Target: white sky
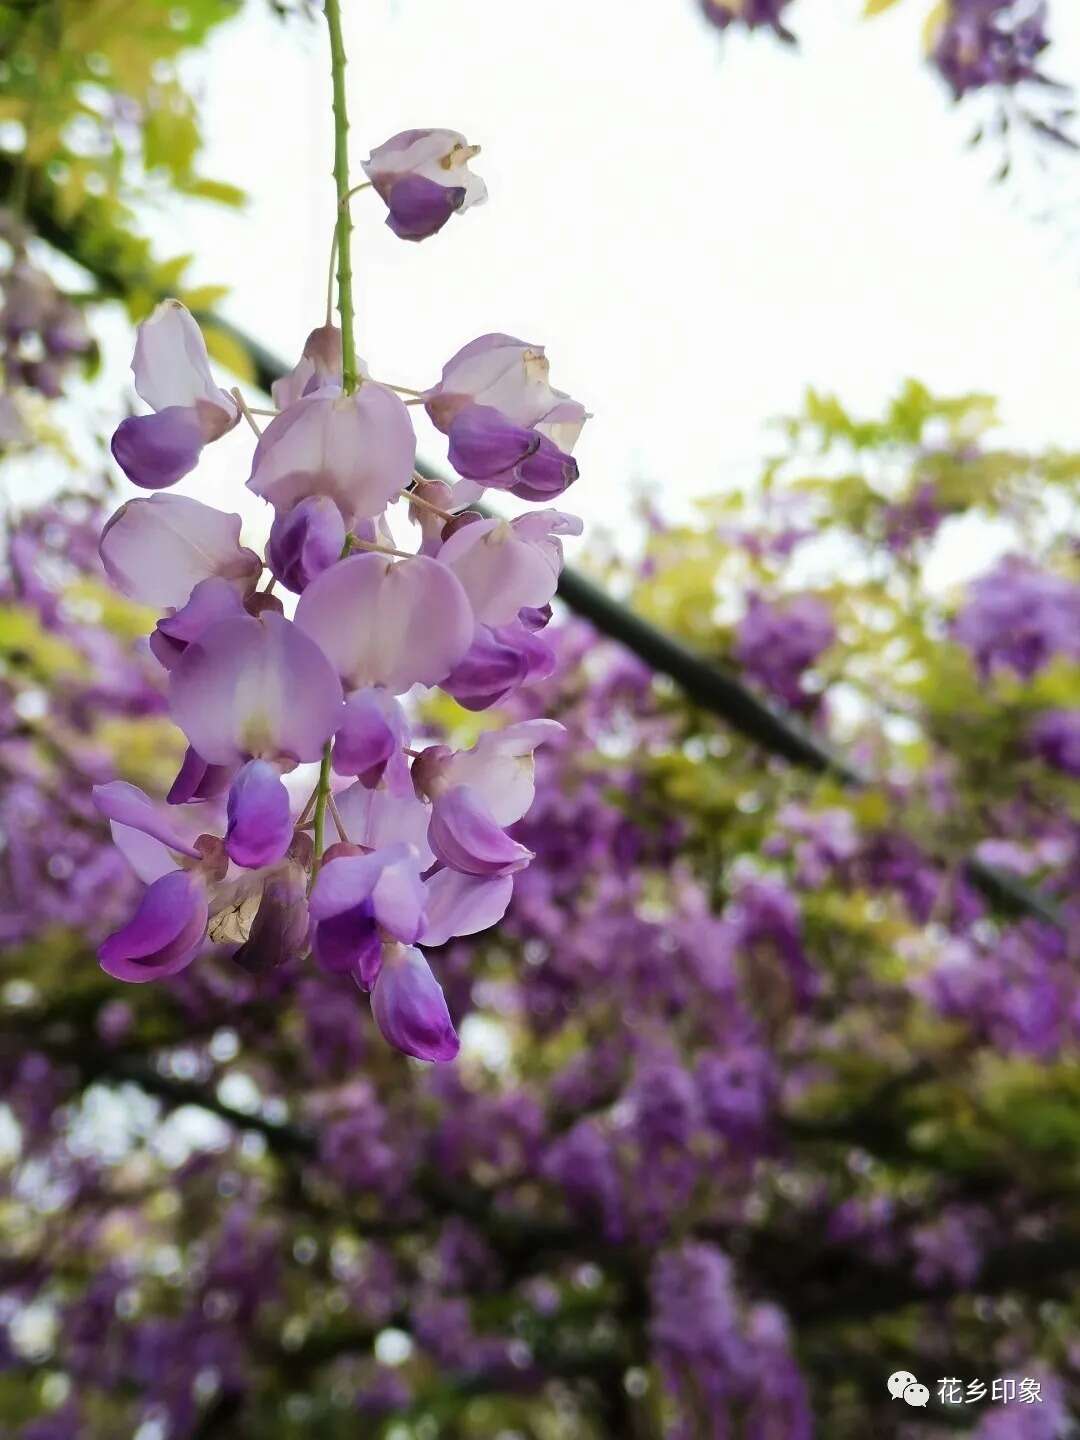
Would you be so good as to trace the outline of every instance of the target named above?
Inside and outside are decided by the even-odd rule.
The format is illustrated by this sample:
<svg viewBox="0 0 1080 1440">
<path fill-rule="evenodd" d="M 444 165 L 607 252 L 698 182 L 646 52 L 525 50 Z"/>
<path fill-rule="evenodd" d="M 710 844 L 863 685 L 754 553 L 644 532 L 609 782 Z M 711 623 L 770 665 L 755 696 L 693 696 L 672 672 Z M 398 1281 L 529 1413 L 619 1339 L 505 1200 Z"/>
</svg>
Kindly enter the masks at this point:
<svg viewBox="0 0 1080 1440">
<path fill-rule="evenodd" d="M 673 505 L 721 486 L 763 452 L 767 419 L 797 406 L 807 384 L 835 391 L 849 404 L 873 411 L 909 373 L 942 390 L 984 389 L 999 394 L 1014 438 L 1080 445 L 1075 373 L 1080 321 L 1080 240 L 1061 223 L 1038 224 L 1016 188 L 989 185 L 990 156 L 964 148 L 974 118 L 953 115 L 942 84 L 920 61 L 919 30 L 930 0 L 903 0 L 890 14 L 863 23 L 860 0 L 798 0 L 790 13 L 803 41 L 797 54 L 766 37 L 717 36 L 688 0 L 545 0 L 543 7 L 492 0 L 347 0 L 353 166 L 376 144 L 407 126 L 447 125 L 484 147 L 476 163 L 492 198 L 420 246 L 398 242 L 384 226 L 381 203 L 369 192 L 355 200 L 360 349 L 377 377 L 422 387 L 460 345 L 486 330 L 504 330 L 547 345 L 554 380 L 595 412 L 578 448 L 583 477 L 564 502 L 594 524 L 619 524 L 633 480 L 651 480 Z M 322 23 L 281 25 L 254 3 L 185 72 L 202 95 L 209 147 L 203 170 L 247 187 L 252 203 L 239 215 L 192 203 L 151 220 L 165 252 L 195 251 L 197 278 L 231 285 L 226 314 L 289 358 L 321 315 L 333 208 L 328 60 Z M 237 506 L 251 439 L 241 430 L 210 450 L 192 492 Z M 1048 68 L 1080 83 L 1080 5 L 1051 6 L 1057 38 Z M 1067 181 L 1053 200 L 1066 220 L 1080 190 L 1080 155 L 1060 168 Z M 444 441 L 422 429 L 421 451 L 441 460 Z"/>
</svg>

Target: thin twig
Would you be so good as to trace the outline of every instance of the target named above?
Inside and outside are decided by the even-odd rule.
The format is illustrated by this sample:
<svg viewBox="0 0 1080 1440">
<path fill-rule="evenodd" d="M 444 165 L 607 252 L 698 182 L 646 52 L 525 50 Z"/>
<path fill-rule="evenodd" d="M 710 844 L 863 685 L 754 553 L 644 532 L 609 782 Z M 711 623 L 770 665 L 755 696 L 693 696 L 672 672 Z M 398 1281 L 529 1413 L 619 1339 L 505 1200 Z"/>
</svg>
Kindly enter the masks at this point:
<svg viewBox="0 0 1080 1440">
<path fill-rule="evenodd" d="M 243 416 L 257 437 L 261 439 L 262 432 L 254 418 L 251 410 L 238 387 L 233 387 L 230 392 L 236 401 Z"/>
<path fill-rule="evenodd" d="M 351 843 L 332 792 L 328 793 L 328 806 L 340 839 L 342 841 L 346 843 Z"/>
</svg>

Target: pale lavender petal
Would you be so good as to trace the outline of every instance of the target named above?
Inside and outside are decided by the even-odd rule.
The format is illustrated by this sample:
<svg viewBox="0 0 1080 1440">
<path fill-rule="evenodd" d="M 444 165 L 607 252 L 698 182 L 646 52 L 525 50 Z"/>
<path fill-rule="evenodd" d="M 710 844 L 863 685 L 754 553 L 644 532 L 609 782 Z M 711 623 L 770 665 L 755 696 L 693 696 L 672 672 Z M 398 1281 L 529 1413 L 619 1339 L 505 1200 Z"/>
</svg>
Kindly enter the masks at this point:
<svg viewBox="0 0 1080 1440">
<path fill-rule="evenodd" d="M 455 416 L 448 429 L 449 446 L 448 459 L 457 473 L 465 478 L 495 483 L 495 478 L 511 470 L 538 449 L 542 437 L 532 429 L 516 425 L 499 411 L 489 406 L 466 405 Z"/>
<path fill-rule="evenodd" d="M 386 201 L 393 187 L 405 176 L 419 176 L 441 187 L 464 190 L 464 208 L 480 203 L 486 198 L 486 187 L 482 179 L 469 170 L 468 163 L 479 149 L 469 145 L 462 133 L 443 128 L 405 130 L 374 149 L 362 167 L 378 193 Z"/>
<path fill-rule="evenodd" d="M 145 884 L 149 885 L 177 868 L 177 857 L 174 851 L 158 840 L 137 829 L 110 821 L 110 830 L 113 843 L 135 876 Z"/>
<path fill-rule="evenodd" d="M 540 549 L 557 575 L 561 571 L 564 557 L 561 535 L 580 536 L 583 530 L 583 523 L 580 517 L 551 508 L 519 515 L 510 522 L 517 536 Z"/>
<path fill-rule="evenodd" d="M 388 788 L 398 793 L 410 793 L 411 787 L 408 762 L 403 749 L 409 739 L 404 713 L 399 703 L 385 690 L 371 686 L 347 697 L 335 739 L 332 763 L 336 774 L 358 777 L 367 788 L 375 788 L 385 777 Z"/>
<path fill-rule="evenodd" d="M 296 625 L 313 638 L 332 662 L 349 690 L 379 684 L 394 694 L 403 693 L 417 683 L 432 685 L 443 679 L 469 647 L 476 627 L 470 604 L 457 578 L 440 562 L 421 555 L 395 562 L 375 553 L 348 557 L 315 579 L 302 594 L 296 610 Z"/>
<path fill-rule="evenodd" d="M 459 410 L 468 403 L 490 406 L 501 411 L 511 422 L 531 428 L 563 399 L 548 383 L 549 366 L 543 347 L 503 334 L 489 334 L 477 338 L 464 347 L 444 365 L 440 383 L 425 393 L 426 408 L 434 424 L 445 433 Z"/>
<path fill-rule="evenodd" d="M 229 791 L 227 810 L 228 825 L 225 841 L 228 858 L 241 867 L 255 869 L 270 865 L 284 857 L 292 840 L 293 830 L 288 792 L 277 769 L 266 761 L 252 760 L 240 770 Z"/>
<path fill-rule="evenodd" d="M 510 624 L 522 607 L 542 607 L 551 600 L 557 587 L 558 575 L 552 568 L 547 556 L 540 548 L 520 538 L 509 523 L 501 520 L 485 520 L 465 526 L 449 537 L 438 554 L 438 561 L 454 573 L 464 589 L 478 621 L 493 626 Z"/>
<path fill-rule="evenodd" d="M 450 1018 L 443 992 L 422 953 L 417 948 L 395 945 L 385 947 L 383 963 L 372 993 L 372 1011 L 383 1037 L 398 1050 L 422 1060 L 444 1062 L 453 1059 L 459 1051 L 459 1041 Z"/>
<path fill-rule="evenodd" d="M 143 488 L 157 490 L 171 486 L 193 470 L 197 464 L 207 439 L 195 408 L 173 406 L 153 414 L 126 417 L 112 435 L 111 448 L 114 458 L 129 480 Z"/>
<path fill-rule="evenodd" d="M 425 896 L 416 852 L 402 847 L 403 853 L 384 852 L 385 861 L 372 893 L 375 915 L 381 929 L 404 943 L 412 943 L 416 941 L 425 923 Z"/>
<path fill-rule="evenodd" d="M 337 504 L 327 496 L 312 496 L 300 501 L 293 509 L 277 514 L 271 530 L 267 547 L 267 564 L 279 582 L 296 593 L 301 593 L 311 581 L 341 558 L 345 542 L 346 528 Z"/>
<path fill-rule="evenodd" d="M 362 168 L 378 192 L 383 195 L 395 178 L 418 169 L 422 171 L 439 162 L 458 145 L 466 144 L 463 134 L 442 128 L 414 128 L 399 133 L 374 148 L 366 161 L 362 162 Z"/>
<path fill-rule="evenodd" d="M 298 762 L 319 760 L 324 744 L 336 728 L 342 701 L 341 687 L 330 664 L 317 645 L 303 631 L 274 612 L 267 612 L 258 619 L 249 616 L 219 621 L 186 650 L 170 674 L 170 712 L 192 746 L 211 764 L 227 765 L 253 758 Z"/>
<path fill-rule="evenodd" d="M 338 809 L 351 840 L 372 850 L 380 850 L 398 843 L 409 845 L 417 852 L 419 866 L 422 872 L 434 863 L 435 857 L 427 841 L 430 808 L 413 793 L 397 795 L 384 788 L 370 790 L 357 782 L 335 796 Z"/>
<path fill-rule="evenodd" d="M 328 852 L 313 884 L 309 898 L 309 912 L 313 921 L 322 921 L 347 911 L 369 898 L 383 868 L 388 854 L 396 858 L 408 853 L 405 844 L 370 853 L 341 853 L 347 847 L 335 847 L 333 852 Z"/>
<path fill-rule="evenodd" d="M 480 797 L 500 826 L 512 825 L 528 811 L 534 795 L 534 768 L 533 753 L 540 745 L 557 741 L 565 732 L 564 727 L 554 720 L 539 719 L 522 722 L 484 733 L 470 750 L 456 753 L 441 772 L 446 786 L 468 786 Z"/>
<path fill-rule="evenodd" d="M 177 406 L 193 407 L 200 401 L 219 407 L 231 418 L 237 415 L 236 402 L 215 384 L 210 369 L 206 344 L 198 325 L 185 306 L 175 299 L 167 299 L 159 304 L 148 318 L 139 325 L 132 367 L 136 391 L 145 402 L 158 412 Z"/>
<path fill-rule="evenodd" d="M 173 615 L 160 620 L 149 638 L 149 647 L 164 669 L 171 670 L 190 644 L 199 639 L 211 625 L 222 619 L 246 614 L 244 603 L 234 586 L 226 580 L 217 577 L 198 582 L 187 603 Z"/>
<path fill-rule="evenodd" d="M 459 785 L 437 796 L 433 803 L 429 834 L 429 842 L 437 857 L 446 865 L 463 873 L 482 877 L 511 874 L 526 867 L 534 854 L 512 839 L 496 821 L 491 811 L 475 791 L 464 785 Z"/>
<path fill-rule="evenodd" d="M 206 931 L 208 911 L 205 885 L 197 873 L 176 870 L 155 881 L 146 891 L 132 919 L 103 943 L 98 952 L 102 968 L 115 978 L 137 984 L 178 973 L 195 959 Z"/>
<path fill-rule="evenodd" d="M 536 422 L 536 428 L 562 452 L 571 453 L 590 414 L 583 405 L 567 396 L 555 392 L 559 397 L 556 404 Z"/>
<path fill-rule="evenodd" d="M 163 811 L 139 788 L 127 782 L 113 781 L 93 788 L 92 797 L 95 807 L 104 817 L 120 825 L 132 828 L 160 842 L 174 852 L 198 859 L 199 854 L 178 826 L 173 816 Z"/>
<path fill-rule="evenodd" d="M 235 774 L 235 766 L 209 765 L 192 747 L 188 746 L 181 766 L 166 797 L 168 804 L 175 805 L 205 801 L 220 798 L 229 789 Z"/>
<path fill-rule="evenodd" d="M 504 916 L 513 895 L 513 875 L 486 877 L 470 875 L 451 869 L 440 869 L 424 882 L 427 923 L 419 937 L 420 943 L 431 946 L 442 945 L 451 938 L 479 933 L 497 922 Z"/>
<path fill-rule="evenodd" d="M 99 548 L 105 570 L 115 587 L 130 598 L 159 610 L 182 608 L 198 583 L 214 576 L 229 580 L 242 595 L 255 587 L 262 567 L 256 553 L 240 545 L 241 516 L 227 514 L 185 496 L 163 493 L 128 501 L 117 510 L 103 530 Z"/>
<path fill-rule="evenodd" d="M 415 464 L 415 436 L 408 410 L 397 395 L 376 383 L 366 382 L 352 395 L 319 393 L 304 397 L 272 421 L 257 444 L 248 485 L 255 493 L 270 501 L 280 513 L 311 495 L 324 495 L 335 501 L 347 525 L 382 513 L 390 499 L 410 484 Z"/>
</svg>

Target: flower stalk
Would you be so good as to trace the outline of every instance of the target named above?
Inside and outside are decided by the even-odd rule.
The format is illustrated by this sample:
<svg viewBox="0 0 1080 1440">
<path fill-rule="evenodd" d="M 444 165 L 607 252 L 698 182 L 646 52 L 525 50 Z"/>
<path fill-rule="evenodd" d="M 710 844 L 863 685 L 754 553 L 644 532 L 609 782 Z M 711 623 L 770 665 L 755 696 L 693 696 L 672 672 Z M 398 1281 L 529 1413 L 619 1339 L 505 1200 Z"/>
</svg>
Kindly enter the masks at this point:
<svg viewBox="0 0 1080 1440">
<path fill-rule="evenodd" d="M 325 11 L 330 39 L 334 130 L 334 174 L 337 197 L 335 234 L 336 240 L 338 300 L 342 346 L 342 385 L 345 394 L 351 394 L 357 387 L 357 375 L 352 286 L 350 189 L 348 151 L 348 120 L 345 83 L 347 62 L 342 31 L 340 0 L 326 0 Z M 316 794 L 314 813 L 312 881 L 317 873 L 324 848 L 326 818 L 331 786 L 331 743 L 327 742 L 323 751 Z"/>
<path fill-rule="evenodd" d="M 338 298 L 343 357 L 342 379 L 344 392 L 350 395 L 357 387 L 357 376 L 352 285 L 351 244 L 352 223 L 349 202 L 351 193 L 348 156 L 348 122 L 345 84 L 347 64 L 342 33 L 340 0 L 326 0 L 325 11 L 330 38 L 334 127 L 334 175 L 338 201 L 336 222 Z"/>
</svg>

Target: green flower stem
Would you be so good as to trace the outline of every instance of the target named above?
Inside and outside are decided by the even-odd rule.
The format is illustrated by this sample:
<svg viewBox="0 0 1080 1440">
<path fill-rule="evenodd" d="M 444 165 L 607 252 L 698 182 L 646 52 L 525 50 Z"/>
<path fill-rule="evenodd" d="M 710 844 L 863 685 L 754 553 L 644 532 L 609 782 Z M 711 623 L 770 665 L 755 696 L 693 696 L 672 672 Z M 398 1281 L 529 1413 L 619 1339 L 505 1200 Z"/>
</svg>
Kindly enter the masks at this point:
<svg viewBox="0 0 1080 1440">
<path fill-rule="evenodd" d="M 346 100 L 346 59 L 342 33 L 340 0 L 326 0 L 325 9 L 330 41 L 334 126 L 334 174 L 338 204 L 336 215 L 338 306 L 342 339 L 344 393 L 351 394 L 357 387 L 356 354 L 352 287 L 350 189 L 348 155 L 348 124 Z M 324 847 L 326 817 L 331 789 L 331 740 L 324 746 L 315 801 L 313 834 L 314 852 L 312 875 L 317 875 Z"/>
<path fill-rule="evenodd" d="M 325 0 L 325 12 L 329 31 L 332 66 L 334 130 L 334 173 L 338 203 L 336 228 L 337 249 L 338 306 L 340 318 L 343 354 L 343 386 L 345 393 L 352 393 L 357 388 L 357 378 L 352 285 L 351 242 L 352 224 L 349 203 L 350 193 L 347 135 L 348 129 L 345 82 L 346 76 L 346 63 L 341 24 L 341 0 Z"/>
<path fill-rule="evenodd" d="M 331 785 L 331 759 L 332 741 L 327 741 L 323 751 L 315 803 L 313 823 L 313 833 L 314 855 L 312 866 L 312 878 L 317 875 L 324 847 L 325 824 Z"/>
</svg>

